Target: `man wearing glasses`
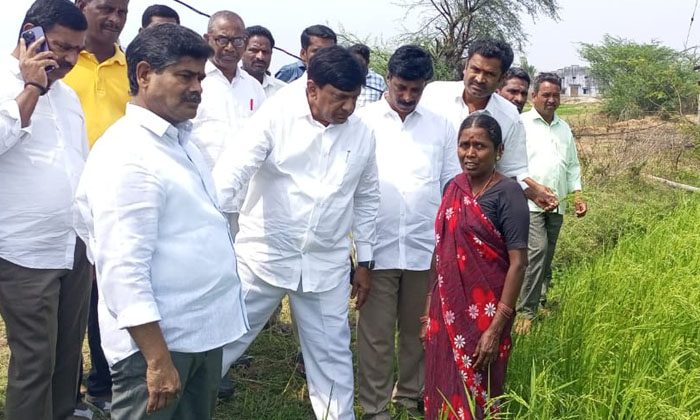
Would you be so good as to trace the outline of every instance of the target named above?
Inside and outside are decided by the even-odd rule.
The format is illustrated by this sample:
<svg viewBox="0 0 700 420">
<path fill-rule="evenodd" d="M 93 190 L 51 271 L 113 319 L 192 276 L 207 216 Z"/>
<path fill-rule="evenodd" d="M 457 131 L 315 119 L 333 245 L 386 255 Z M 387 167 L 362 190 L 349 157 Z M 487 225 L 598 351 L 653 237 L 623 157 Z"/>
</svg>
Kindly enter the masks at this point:
<svg viewBox="0 0 700 420">
<path fill-rule="evenodd" d="M 265 99 L 265 94 L 259 82 L 247 73 L 239 68 L 238 64 L 245 50 L 246 42 L 245 23 L 239 15 L 230 11 L 220 11 L 213 14 L 209 20 L 207 32 L 203 36 L 214 51 L 214 55 L 210 58 L 205 67 L 206 77 L 202 83 L 202 100 L 193 123 L 192 139 L 199 148 L 207 165 L 212 169 L 227 141 L 235 141 L 235 136 L 240 130 L 245 120 L 253 114 Z"/>
</svg>

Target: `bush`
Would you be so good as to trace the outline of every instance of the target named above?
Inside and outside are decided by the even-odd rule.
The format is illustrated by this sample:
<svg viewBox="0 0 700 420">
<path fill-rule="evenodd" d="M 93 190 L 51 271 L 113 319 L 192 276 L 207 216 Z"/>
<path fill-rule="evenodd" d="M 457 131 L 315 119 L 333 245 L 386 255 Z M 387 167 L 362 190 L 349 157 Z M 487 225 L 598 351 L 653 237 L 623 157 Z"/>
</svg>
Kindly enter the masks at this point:
<svg viewBox="0 0 700 420">
<path fill-rule="evenodd" d="M 681 113 L 694 110 L 697 103 L 698 86 L 697 85 L 698 75 L 694 68 L 698 61 L 695 56 L 668 48 L 656 42 L 640 44 L 624 39 L 606 35 L 601 44 L 583 44 L 579 51 L 581 57 L 590 63 L 592 74 L 601 88 L 604 101 L 603 109 L 612 116 L 624 119 L 638 117 L 650 112 Z"/>
</svg>

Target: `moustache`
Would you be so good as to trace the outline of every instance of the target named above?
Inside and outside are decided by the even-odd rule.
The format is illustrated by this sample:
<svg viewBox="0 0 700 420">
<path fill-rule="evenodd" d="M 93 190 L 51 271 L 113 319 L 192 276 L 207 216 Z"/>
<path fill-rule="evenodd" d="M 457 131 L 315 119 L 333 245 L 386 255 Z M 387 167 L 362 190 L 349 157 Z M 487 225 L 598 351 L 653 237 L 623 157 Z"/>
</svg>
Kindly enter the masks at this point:
<svg viewBox="0 0 700 420">
<path fill-rule="evenodd" d="M 182 95 L 182 101 L 185 102 L 195 103 L 197 104 L 201 103 L 201 94 L 197 92 L 189 92 L 191 93 L 186 93 Z"/>
<path fill-rule="evenodd" d="M 400 100 L 396 102 L 401 106 L 404 107 L 413 107 L 417 105 L 417 101 L 404 101 Z"/>
</svg>

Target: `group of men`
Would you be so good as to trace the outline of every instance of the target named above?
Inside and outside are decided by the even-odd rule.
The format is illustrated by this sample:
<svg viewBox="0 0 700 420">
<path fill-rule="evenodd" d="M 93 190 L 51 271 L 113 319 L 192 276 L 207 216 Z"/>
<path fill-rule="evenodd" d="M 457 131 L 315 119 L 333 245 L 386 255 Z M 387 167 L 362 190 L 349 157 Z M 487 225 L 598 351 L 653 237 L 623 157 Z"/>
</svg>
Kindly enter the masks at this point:
<svg viewBox="0 0 700 420">
<path fill-rule="evenodd" d="M 456 152 L 458 128 L 465 116 L 480 109 L 489 112 L 502 126 L 505 149 L 496 169 L 519 181 L 531 202 L 530 263 L 521 295 L 519 331 L 527 333 L 551 278 L 551 261 L 564 210 L 564 197 L 573 192 L 577 216 L 585 214 L 576 148 L 568 125 L 556 116 L 562 86 L 555 74 L 543 73 L 534 81 L 533 109 L 521 115 L 531 81 L 524 71 L 510 68 L 514 52 L 503 41 L 479 40 L 470 45 L 462 82 L 433 82 L 433 62 L 426 50 L 412 44 L 398 48 L 389 61 L 386 79 L 369 69 L 369 49 L 363 45 L 341 48 L 333 30 L 320 24 L 305 29 L 301 36 L 301 61 L 282 68 L 275 78 L 268 72 L 275 39 L 263 26 L 246 26 L 238 14 L 225 10 L 213 14 L 203 36 L 181 26 L 176 11 L 158 4 L 145 10 L 140 31 L 124 52 L 118 42 L 128 14 L 129 0 L 37 0 L 27 12 L 20 32 L 42 26 L 45 36 L 29 43 L 20 34 L 16 49 L 5 60 L 6 76 L 0 94 L 0 307 L 11 352 L 5 407 L 7 419 L 91 419 L 80 396 L 81 349 L 86 327 L 92 364 L 84 400 L 116 419 L 210 419 L 221 381 L 275 312 L 283 297 L 288 296 L 303 353 L 311 405 L 318 419 L 354 419 L 354 376 L 348 319 L 350 298 L 356 298 L 359 398 L 366 419 L 390 419 L 389 404 L 419 413 L 424 374 L 420 324 L 434 242 L 434 221 L 445 185 L 461 171 Z M 398 381 L 393 382 L 395 332 L 398 327 Z M 349 256 L 353 246 L 356 266 L 351 282 Z"/>
</svg>

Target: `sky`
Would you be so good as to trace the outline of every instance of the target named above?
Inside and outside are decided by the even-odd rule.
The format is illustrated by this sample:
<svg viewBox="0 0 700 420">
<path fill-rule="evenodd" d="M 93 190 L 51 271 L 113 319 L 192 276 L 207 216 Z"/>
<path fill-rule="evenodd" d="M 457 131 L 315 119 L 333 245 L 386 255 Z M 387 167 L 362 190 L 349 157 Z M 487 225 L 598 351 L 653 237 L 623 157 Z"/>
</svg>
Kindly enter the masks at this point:
<svg viewBox="0 0 700 420">
<path fill-rule="evenodd" d="M 524 55 L 540 71 L 554 70 L 573 64 L 585 64 L 576 53 L 580 42 L 597 43 L 607 34 L 624 37 L 639 42 L 659 41 L 672 48 L 683 49 L 696 0 L 558 0 L 561 7 L 559 22 L 543 17 L 534 22 L 528 15 L 522 18 L 529 38 L 522 53 L 516 52 L 516 56 Z M 246 1 L 222 0 L 186 0 L 192 5 L 207 13 L 228 8 L 240 14 L 248 25 L 262 24 L 272 31 L 278 46 L 298 54 L 300 47 L 299 35 L 305 27 L 318 23 L 323 23 L 337 30 L 342 29 L 363 39 L 374 40 L 388 40 L 416 26 L 419 19 L 414 15 L 406 15 L 405 10 L 399 6 L 400 0 L 355 0 L 349 1 L 327 0 L 268 0 Z M 199 33 L 205 33 L 207 20 L 170 0 L 131 0 L 128 21 L 120 39 L 124 47 L 137 34 L 143 10 L 149 5 L 156 2 L 173 7 L 180 14 L 182 23 Z M 0 20 L 0 49 L 10 52 L 14 47 L 22 20 L 32 0 L 4 0 Z M 700 45 L 700 22 L 696 22 L 691 28 L 688 46 Z M 294 60 L 280 52 L 274 52 L 271 70 Z"/>
</svg>

